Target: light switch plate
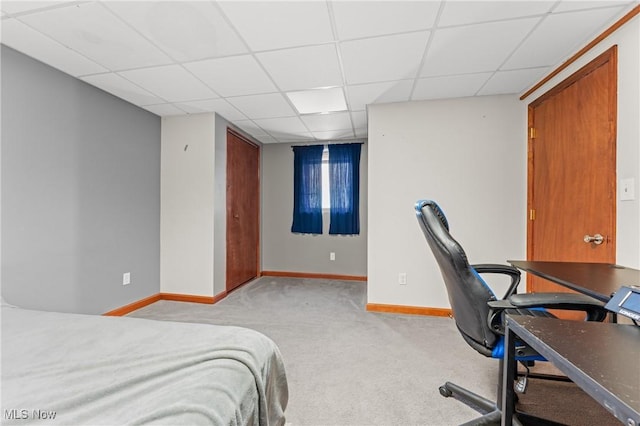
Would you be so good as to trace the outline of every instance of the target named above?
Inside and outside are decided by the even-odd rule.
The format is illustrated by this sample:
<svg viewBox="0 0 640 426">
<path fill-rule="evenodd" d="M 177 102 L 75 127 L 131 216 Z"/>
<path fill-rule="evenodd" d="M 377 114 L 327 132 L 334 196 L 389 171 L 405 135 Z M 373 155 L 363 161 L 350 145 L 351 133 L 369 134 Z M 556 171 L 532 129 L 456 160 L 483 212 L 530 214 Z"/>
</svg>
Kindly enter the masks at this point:
<svg viewBox="0 0 640 426">
<path fill-rule="evenodd" d="M 620 180 L 620 185 L 619 189 L 620 193 L 620 201 L 631 200 L 635 200 L 635 182 L 633 178 L 629 178 Z"/>
</svg>

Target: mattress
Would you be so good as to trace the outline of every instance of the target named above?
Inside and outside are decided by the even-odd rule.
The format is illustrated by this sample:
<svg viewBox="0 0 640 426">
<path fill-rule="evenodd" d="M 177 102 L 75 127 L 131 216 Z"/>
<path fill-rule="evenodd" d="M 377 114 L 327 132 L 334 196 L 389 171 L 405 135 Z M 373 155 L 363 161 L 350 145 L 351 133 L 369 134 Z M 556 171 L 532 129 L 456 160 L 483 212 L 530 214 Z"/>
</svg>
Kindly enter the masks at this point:
<svg viewBox="0 0 640 426">
<path fill-rule="evenodd" d="M 54 313 L 3 306 L 1 310 L 2 344 L 1 400 L 3 424 L 113 425 L 117 424 L 226 425 L 282 425 L 285 421 L 284 412 L 288 399 L 287 380 L 283 360 L 276 344 L 266 336 L 253 330 L 237 327 L 158 321 L 130 318 Z"/>
</svg>

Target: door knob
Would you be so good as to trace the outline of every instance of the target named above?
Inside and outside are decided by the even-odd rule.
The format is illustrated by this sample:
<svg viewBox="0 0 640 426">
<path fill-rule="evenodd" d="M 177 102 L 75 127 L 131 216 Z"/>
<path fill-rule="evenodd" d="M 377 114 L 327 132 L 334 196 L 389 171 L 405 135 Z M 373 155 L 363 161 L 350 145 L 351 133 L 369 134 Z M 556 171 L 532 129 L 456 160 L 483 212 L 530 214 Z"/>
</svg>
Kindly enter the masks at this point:
<svg viewBox="0 0 640 426">
<path fill-rule="evenodd" d="M 588 243 L 592 243 L 592 242 L 597 245 L 603 244 L 604 238 L 601 234 L 595 234 L 594 236 L 586 235 L 584 237 L 584 242 Z"/>
</svg>

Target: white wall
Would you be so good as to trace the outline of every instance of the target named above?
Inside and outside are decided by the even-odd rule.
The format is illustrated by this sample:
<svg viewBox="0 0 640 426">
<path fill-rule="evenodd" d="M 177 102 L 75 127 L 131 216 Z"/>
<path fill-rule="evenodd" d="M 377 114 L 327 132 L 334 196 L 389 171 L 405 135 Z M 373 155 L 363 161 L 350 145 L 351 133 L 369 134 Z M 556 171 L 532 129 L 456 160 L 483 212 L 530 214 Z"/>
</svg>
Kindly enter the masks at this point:
<svg viewBox="0 0 640 426">
<path fill-rule="evenodd" d="M 203 296 L 214 296 L 214 208 L 215 114 L 198 114 L 184 116 L 166 117 L 162 118 L 161 148 L 161 292 Z"/>
<path fill-rule="evenodd" d="M 620 201 L 619 194 L 617 201 L 617 244 L 616 248 L 618 264 L 640 268 L 640 106 L 640 17 L 637 16 L 600 43 L 574 63 L 523 101 L 525 107 L 553 87 L 612 46 L 618 44 L 618 111 L 617 134 L 617 179 L 633 178 L 635 182 L 635 201 Z"/>
<path fill-rule="evenodd" d="M 513 95 L 374 105 L 370 105 L 368 112 L 369 131 L 368 152 L 369 199 L 368 218 L 368 302 L 401 305 L 433 307 L 450 307 L 439 270 L 416 221 L 413 205 L 419 199 L 431 198 L 439 203 L 450 221 L 452 235 L 463 245 L 472 263 L 498 263 L 525 257 L 526 223 L 526 106 Z M 407 285 L 398 285 L 399 272 L 407 272 Z"/>
<path fill-rule="evenodd" d="M 367 272 L 366 258 L 367 228 L 367 144 L 362 145 L 360 165 L 360 235 L 329 235 L 330 216 L 328 211 L 323 212 L 323 235 L 296 234 L 291 232 L 293 205 L 293 170 L 294 156 L 291 144 L 266 144 L 262 149 L 262 221 L 262 270 L 267 271 L 276 271 L 365 276 Z M 335 253 L 335 260 L 330 260 L 330 252 Z"/>
</svg>

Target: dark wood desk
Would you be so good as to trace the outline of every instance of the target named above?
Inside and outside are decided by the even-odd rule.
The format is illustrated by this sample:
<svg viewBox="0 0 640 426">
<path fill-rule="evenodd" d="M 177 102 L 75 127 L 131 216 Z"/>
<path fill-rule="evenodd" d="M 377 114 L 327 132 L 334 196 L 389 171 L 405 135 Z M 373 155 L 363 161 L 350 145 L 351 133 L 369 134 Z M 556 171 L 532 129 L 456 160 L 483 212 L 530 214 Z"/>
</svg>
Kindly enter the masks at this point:
<svg viewBox="0 0 640 426">
<path fill-rule="evenodd" d="M 616 291 L 623 285 L 640 286 L 640 271 L 638 270 L 617 265 L 598 263 L 560 262 L 538 261 L 525 261 L 507 260 L 511 265 L 519 269 L 590 296 L 606 303 Z"/>
<path fill-rule="evenodd" d="M 590 396 L 596 400 L 624 424 L 636 426 L 640 425 L 640 364 L 638 356 L 640 352 L 640 326 L 595 322 L 569 321 L 550 318 L 506 315 L 505 347 L 506 351 L 503 374 L 502 395 L 502 425 L 510 425 L 514 414 L 514 392 L 513 388 L 516 350 L 514 344 L 516 337 L 525 342 L 552 363 Z"/>
</svg>

